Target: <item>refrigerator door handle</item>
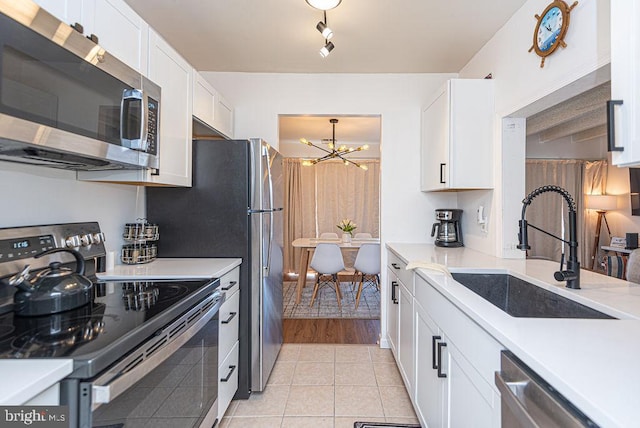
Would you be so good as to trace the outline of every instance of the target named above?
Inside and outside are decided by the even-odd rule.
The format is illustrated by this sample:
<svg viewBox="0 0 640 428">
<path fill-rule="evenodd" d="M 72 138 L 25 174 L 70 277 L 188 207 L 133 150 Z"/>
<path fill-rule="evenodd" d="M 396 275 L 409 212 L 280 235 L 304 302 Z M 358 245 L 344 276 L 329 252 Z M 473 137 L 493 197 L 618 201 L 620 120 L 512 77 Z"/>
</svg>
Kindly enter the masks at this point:
<svg viewBox="0 0 640 428">
<path fill-rule="evenodd" d="M 271 258 L 273 237 L 274 233 L 273 228 L 273 183 L 271 171 L 271 160 L 269 152 L 269 147 L 266 145 L 262 145 L 262 151 L 266 162 L 265 166 L 267 175 L 266 179 L 267 179 L 268 190 L 269 194 L 268 198 L 269 204 L 269 214 L 270 218 L 269 223 L 269 231 L 268 235 L 269 237 L 267 245 L 267 257 L 266 262 L 264 268 L 264 272 L 265 276 L 268 276 L 271 263 Z"/>
</svg>

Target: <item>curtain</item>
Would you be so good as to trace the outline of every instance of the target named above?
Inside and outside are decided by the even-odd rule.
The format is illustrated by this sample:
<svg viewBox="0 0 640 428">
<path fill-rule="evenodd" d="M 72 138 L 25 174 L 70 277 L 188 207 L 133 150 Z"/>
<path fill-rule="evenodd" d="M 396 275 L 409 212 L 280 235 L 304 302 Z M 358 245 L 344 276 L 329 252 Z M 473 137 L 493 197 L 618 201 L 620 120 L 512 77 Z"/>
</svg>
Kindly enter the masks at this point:
<svg viewBox="0 0 640 428">
<path fill-rule="evenodd" d="M 356 223 L 357 227 L 356 232 L 369 232 L 375 237 L 379 237 L 380 196 L 380 160 L 358 160 L 358 163 L 367 165 L 367 171 L 353 166 L 346 166 L 340 161 L 325 161 L 311 167 L 302 167 L 300 159 L 287 158 L 284 163 L 285 185 L 285 223 L 284 242 L 285 274 L 297 272 L 300 255 L 300 249 L 295 249 L 290 245 L 295 239 L 303 237 L 316 237 L 325 232 L 342 233 L 336 226 L 341 220 L 347 218 Z M 345 262 L 348 266 L 353 261 L 345 257 Z"/>
<path fill-rule="evenodd" d="M 584 207 L 585 194 L 598 194 L 603 193 L 606 177 L 607 161 L 557 160 L 530 160 L 526 161 L 526 188 L 527 194 L 541 186 L 549 184 L 555 184 L 567 190 L 573 197 L 578 209 L 577 216 L 577 235 L 579 246 L 579 259 L 583 268 L 591 269 L 593 239 L 595 228 L 595 217 L 588 211 Z M 556 236 L 568 238 L 568 218 L 567 205 L 563 198 L 553 192 L 547 192 L 537 196 L 534 201 L 527 209 L 527 220 L 532 224 Z M 560 262 L 563 247 L 561 242 L 535 230 L 530 229 L 529 238 L 530 249 L 526 255 L 530 258 L 542 258 Z M 566 257 L 569 249 L 565 247 Z"/>
<path fill-rule="evenodd" d="M 583 267 L 590 269 L 600 270 L 599 261 L 603 252 L 597 242 L 595 252 L 593 250 L 593 244 L 595 240 L 595 234 L 597 223 L 598 215 L 595 210 L 583 210 L 584 214 L 584 224 L 582 240 L 580 241 L 585 243 L 582 254 L 583 258 L 581 259 Z M 606 187 L 607 170 L 608 166 L 607 161 L 601 160 L 602 161 L 585 162 L 584 169 L 585 169 L 584 178 L 584 195 L 599 195 L 605 193 Z M 602 227 L 601 236 L 606 233 L 606 227 Z M 610 243 L 607 240 L 606 244 Z"/>
</svg>

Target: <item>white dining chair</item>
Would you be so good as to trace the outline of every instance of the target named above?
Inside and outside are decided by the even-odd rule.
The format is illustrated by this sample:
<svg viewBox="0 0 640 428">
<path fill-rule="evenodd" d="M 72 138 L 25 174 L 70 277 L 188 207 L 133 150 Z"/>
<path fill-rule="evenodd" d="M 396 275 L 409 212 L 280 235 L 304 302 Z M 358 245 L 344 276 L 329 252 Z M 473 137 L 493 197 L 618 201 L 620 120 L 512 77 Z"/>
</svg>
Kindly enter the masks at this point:
<svg viewBox="0 0 640 428">
<path fill-rule="evenodd" d="M 630 282 L 636 283 L 640 283 L 640 249 L 635 250 L 630 254 L 626 263 L 626 280 Z"/>
<path fill-rule="evenodd" d="M 358 240 L 359 239 L 371 239 L 373 234 L 365 232 L 360 232 L 355 234 L 354 239 Z"/>
<path fill-rule="evenodd" d="M 337 244 L 329 243 L 319 243 L 316 248 L 309 266 L 317 272 L 317 276 L 310 304 L 312 307 L 321 284 L 321 280 L 323 276 L 331 276 L 337 298 L 339 308 L 341 308 L 341 301 L 342 297 L 337 273 L 345 269 L 342 253 Z M 327 281 L 323 285 L 331 283 Z"/>
<path fill-rule="evenodd" d="M 339 237 L 337 233 L 331 232 L 324 232 L 326 233 L 321 233 L 320 236 L 321 239 L 339 239 Z"/>
<path fill-rule="evenodd" d="M 379 275 L 381 270 L 380 251 L 380 244 L 363 244 L 358 251 L 354 265 L 355 272 L 354 279 L 360 276 L 360 280 L 356 297 L 355 309 L 358 308 L 365 280 L 367 279 L 380 291 L 380 282 Z"/>
</svg>

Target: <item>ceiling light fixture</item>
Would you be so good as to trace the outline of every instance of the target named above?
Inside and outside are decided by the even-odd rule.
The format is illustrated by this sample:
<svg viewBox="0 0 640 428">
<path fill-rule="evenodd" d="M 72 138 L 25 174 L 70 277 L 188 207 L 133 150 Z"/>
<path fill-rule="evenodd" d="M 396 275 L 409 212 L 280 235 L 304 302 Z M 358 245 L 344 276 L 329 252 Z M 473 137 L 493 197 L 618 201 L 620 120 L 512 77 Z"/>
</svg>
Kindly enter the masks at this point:
<svg viewBox="0 0 640 428">
<path fill-rule="evenodd" d="M 317 9 L 322 10 L 329 10 L 334 8 L 338 6 L 341 2 L 341 0 L 306 0 L 307 3 L 311 6 Z"/>
<path fill-rule="evenodd" d="M 321 48 L 319 52 L 322 57 L 324 58 L 328 56 L 330 52 L 334 49 L 334 45 L 332 42 L 328 42 L 326 45 Z"/>
<path fill-rule="evenodd" d="M 326 40 L 330 40 L 333 36 L 333 32 L 324 22 L 320 21 L 319 21 L 316 27 Z"/>
<path fill-rule="evenodd" d="M 335 137 L 335 127 L 338 122 L 338 119 L 333 118 L 329 120 L 332 125 L 332 137 L 328 144 L 329 150 L 314 144 L 302 137 L 299 141 L 303 144 L 314 147 L 323 151 L 328 154 L 315 159 L 305 159 L 302 163 L 303 166 L 310 166 L 329 159 L 339 159 L 346 165 L 352 164 L 364 170 L 368 169 L 367 165 L 358 163 L 346 158 L 345 156 L 352 153 L 365 150 L 368 150 L 369 146 L 366 144 L 355 148 L 344 145 L 341 145 L 336 148 L 337 141 Z"/>
<path fill-rule="evenodd" d="M 328 26 L 327 21 L 327 14 L 326 9 L 330 9 L 337 6 L 341 2 L 339 0 L 332 2 L 333 6 L 325 8 L 323 7 L 317 7 L 315 2 L 313 2 L 310 0 L 306 0 L 309 4 L 313 6 L 323 10 L 323 14 L 324 20 L 317 23 L 316 28 L 322 35 L 325 40 L 325 45 L 321 48 L 319 52 L 322 58 L 328 57 L 329 53 L 336 47 L 333 43 L 329 41 L 334 35 L 333 30 Z M 329 3 L 328 1 L 323 3 Z"/>
</svg>

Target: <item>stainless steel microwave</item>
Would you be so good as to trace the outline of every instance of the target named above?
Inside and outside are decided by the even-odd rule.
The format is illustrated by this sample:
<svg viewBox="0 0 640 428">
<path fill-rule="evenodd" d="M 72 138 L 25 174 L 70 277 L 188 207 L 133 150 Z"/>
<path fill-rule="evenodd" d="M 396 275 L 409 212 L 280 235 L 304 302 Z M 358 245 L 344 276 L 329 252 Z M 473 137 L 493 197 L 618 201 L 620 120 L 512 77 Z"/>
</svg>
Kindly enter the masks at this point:
<svg viewBox="0 0 640 428">
<path fill-rule="evenodd" d="M 11 161 L 74 170 L 102 170 L 158 168 L 160 102 L 161 88 L 107 52 L 100 46 L 66 24 L 60 21 L 30 0 L 0 0 L 0 160 Z"/>
</svg>

